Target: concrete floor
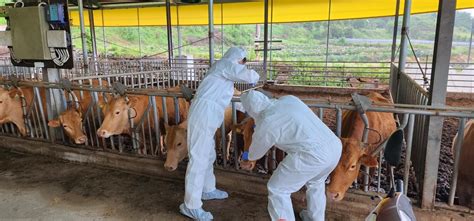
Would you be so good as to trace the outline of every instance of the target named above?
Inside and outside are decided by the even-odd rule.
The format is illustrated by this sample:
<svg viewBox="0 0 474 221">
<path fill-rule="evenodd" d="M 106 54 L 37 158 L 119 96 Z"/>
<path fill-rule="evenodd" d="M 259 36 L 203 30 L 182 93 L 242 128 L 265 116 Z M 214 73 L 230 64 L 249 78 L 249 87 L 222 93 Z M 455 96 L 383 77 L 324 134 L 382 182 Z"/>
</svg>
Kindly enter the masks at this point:
<svg viewBox="0 0 474 221">
<path fill-rule="evenodd" d="M 191 220 L 179 215 L 178 206 L 183 201 L 184 183 L 173 180 L 165 180 L 100 168 L 89 165 L 81 165 L 47 157 L 14 153 L 0 148 L 0 220 L 158 220 Z M 216 220 L 269 220 L 266 209 L 267 201 L 266 196 L 252 196 L 234 192 L 230 192 L 230 198 L 224 201 L 209 201 L 204 203 L 204 208 L 212 212 Z"/>
</svg>

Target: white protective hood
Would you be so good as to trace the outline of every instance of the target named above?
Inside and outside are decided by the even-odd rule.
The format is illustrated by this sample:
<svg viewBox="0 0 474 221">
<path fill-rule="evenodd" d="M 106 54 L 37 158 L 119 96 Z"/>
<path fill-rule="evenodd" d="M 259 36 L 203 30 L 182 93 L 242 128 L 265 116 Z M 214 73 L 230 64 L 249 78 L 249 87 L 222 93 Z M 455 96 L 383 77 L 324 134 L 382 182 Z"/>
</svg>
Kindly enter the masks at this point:
<svg viewBox="0 0 474 221">
<path fill-rule="evenodd" d="M 271 105 L 272 101 L 272 100 L 262 93 L 254 90 L 250 90 L 250 91 L 241 95 L 241 101 L 243 106 L 246 111 L 252 118 L 257 119 L 258 119 L 260 113 L 266 109 Z"/>
<path fill-rule="evenodd" d="M 234 63 L 238 63 L 241 60 L 246 57 L 246 52 L 243 48 L 237 47 L 232 47 L 228 49 L 222 58 L 230 61 Z"/>
</svg>

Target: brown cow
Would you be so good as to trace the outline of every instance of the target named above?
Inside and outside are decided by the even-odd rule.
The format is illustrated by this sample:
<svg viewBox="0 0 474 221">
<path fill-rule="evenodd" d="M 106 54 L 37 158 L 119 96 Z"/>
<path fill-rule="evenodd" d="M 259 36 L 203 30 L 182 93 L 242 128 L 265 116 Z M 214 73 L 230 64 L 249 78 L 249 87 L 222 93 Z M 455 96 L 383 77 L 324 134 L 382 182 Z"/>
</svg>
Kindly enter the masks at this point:
<svg viewBox="0 0 474 221">
<path fill-rule="evenodd" d="M 164 166 L 168 171 L 175 171 L 180 161 L 181 162 L 188 155 L 187 140 L 187 120 L 177 125 L 166 125 L 166 132 L 165 143 L 167 148 L 166 159 Z M 226 142 L 226 147 L 227 155 L 229 158 L 231 136 L 230 138 L 230 134 L 232 123 L 232 108 L 228 107 L 225 111 L 224 117 L 225 133 L 227 137 Z M 221 128 L 217 128 L 215 136 L 216 148 L 222 148 L 221 140 L 222 136 L 221 132 Z M 240 96 L 241 92 L 234 87 L 234 96 Z M 243 112 L 237 111 L 237 120 L 239 123 L 240 116 L 243 116 Z"/>
<path fill-rule="evenodd" d="M 79 104 L 80 109 L 73 108 L 69 108 L 65 111 L 61 113 L 59 117 L 48 122 L 48 126 L 53 127 L 60 127 L 62 126 L 67 136 L 71 139 L 77 144 L 83 144 L 87 142 L 87 137 L 83 130 L 83 113 L 87 113 L 86 112 L 92 102 L 92 94 L 88 91 L 83 91 L 81 96 L 80 92 L 75 91 L 71 91 L 72 94 L 77 97 L 77 101 Z M 91 81 L 93 86 L 99 86 L 99 80 L 95 79 Z M 98 93 L 99 103 L 103 101 L 103 97 L 102 93 Z M 102 79 L 102 86 L 107 86 L 108 82 Z M 86 81 L 82 85 L 90 85 L 90 82 Z M 70 105 L 74 107 L 74 104 Z"/>
<path fill-rule="evenodd" d="M 21 136 L 26 136 L 27 134 L 23 110 L 22 107 L 22 99 L 24 99 L 25 104 L 25 109 L 29 111 L 29 109 L 33 103 L 34 96 L 34 92 L 32 87 L 22 86 L 18 88 L 13 87 L 8 90 L 0 87 L 0 124 L 7 123 L 11 123 L 15 124 Z M 46 107 L 45 88 L 39 88 L 40 95 L 42 102 L 43 107 Z M 44 111 L 46 117 L 46 111 Z"/>
<path fill-rule="evenodd" d="M 341 139 L 343 147 L 342 154 L 339 163 L 330 176 L 330 183 L 328 187 L 327 186 L 328 197 L 333 200 L 338 201 L 342 200 L 344 197 L 346 192 L 354 181 L 357 179 L 361 165 L 369 167 L 376 167 L 378 164 L 377 157 L 370 154 L 369 148 L 364 145 L 360 140 L 348 138 L 343 138 Z"/>
<path fill-rule="evenodd" d="M 254 131 L 255 124 L 254 119 L 250 117 L 242 121 L 245 121 L 239 124 L 240 125 L 236 125 L 236 129 L 237 133 L 242 135 L 243 137 L 243 148 L 238 152 L 248 151 L 250 147 L 252 142 L 252 138 Z M 272 164 L 273 163 L 277 163 L 282 161 L 285 156 L 283 151 L 276 149 L 275 154 L 276 154 L 275 158 L 276 162 L 273 162 L 273 156 L 269 155 L 267 155 L 267 165 L 269 169 L 268 173 L 273 171 Z M 265 158 L 263 158 L 259 160 L 260 165 L 265 163 Z M 253 164 L 251 170 L 256 165 L 254 164 Z"/>
<path fill-rule="evenodd" d="M 346 192 L 354 180 L 358 177 L 360 166 L 363 165 L 370 167 L 374 167 L 378 165 L 376 156 L 372 156 L 374 149 L 392 134 L 396 129 L 396 123 L 392 113 L 370 112 L 366 112 L 369 122 L 369 126 L 373 131 L 369 131 L 368 142 L 372 145 L 366 146 L 361 142 L 365 126 L 358 112 L 356 111 L 347 111 L 343 113 L 343 118 L 341 135 L 343 144 L 343 149 L 341 158 L 336 168 L 330 175 L 330 183 L 327 189 L 328 194 L 331 199 L 338 201 L 343 199 Z M 392 103 L 389 99 L 384 98 L 380 93 L 372 92 L 366 96 L 373 102 L 380 103 Z"/>
<path fill-rule="evenodd" d="M 172 126 L 166 125 L 166 134 L 165 141 L 167 149 L 167 154 L 166 161 L 164 167 L 169 171 L 173 171 L 177 169 L 178 163 L 185 159 L 188 154 L 187 139 L 187 120 L 177 125 Z M 230 144 L 231 138 L 229 135 L 231 131 L 232 121 L 232 108 L 226 108 L 224 118 L 225 132 L 227 137 L 226 142 L 226 146 L 227 156 L 229 156 L 230 148 Z M 222 136 L 221 132 L 221 128 L 217 128 L 215 138 L 216 148 L 222 148 L 221 140 Z M 237 112 L 238 115 L 242 112 Z"/>
<path fill-rule="evenodd" d="M 126 134 L 131 134 L 131 130 L 129 118 L 129 110 L 133 118 L 134 125 L 137 125 L 144 114 L 149 104 L 149 97 L 145 95 L 129 95 L 128 97 L 129 101 L 127 105 L 125 98 L 120 96 L 111 98 L 108 104 L 101 103 L 105 117 L 100 127 L 97 131 L 98 136 L 104 138 L 108 138 L 113 135 Z M 166 97 L 166 103 L 168 118 L 170 123 L 175 123 L 175 110 L 173 97 Z M 178 100 L 179 106 L 179 115 L 181 122 L 186 120 L 190 104 L 180 97 Z M 160 120 L 160 129 L 164 129 L 164 115 L 162 101 L 161 97 L 157 96 L 155 98 Z M 172 91 L 176 92 L 181 90 L 179 87 L 169 88 L 168 91 Z M 145 127 L 148 122 L 145 120 Z M 153 124 L 149 126 L 154 126 Z"/>
<path fill-rule="evenodd" d="M 33 102 L 34 96 L 33 87 L 22 86 L 20 89 L 14 88 L 7 90 L 0 87 L 0 123 L 14 123 L 22 136 L 26 136 L 26 127 L 23 114 L 21 99 L 20 97 L 23 95 L 26 103 L 26 110 L 28 110 Z M 82 98 L 77 96 L 79 102 L 83 110 L 69 109 L 62 113 L 60 115 L 59 119 L 52 120 L 47 124 L 52 127 L 58 127 L 62 125 L 65 130 L 67 136 L 73 140 L 77 144 L 82 144 L 86 142 L 86 137 L 82 129 L 82 112 L 85 112 L 92 100 L 89 92 L 85 91 Z M 44 88 L 40 88 L 39 90 L 43 108 L 45 108 L 44 113 L 46 118 L 46 116 L 48 105 L 46 105 L 46 92 Z M 93 80 L 93 85 L 98 85 L 98 80 Z M 103 85 L 107 85 L 107 82 L 103 81 Z M 99 94 L 99 99 L 102 97 Z"/>
<path fill-rule="evenodd" d="M 472 163 L 474 158 L 474 120 L 470 120 L 466 125 L 463 137 L 463 142 L 460 156 L 459 160 L 458 177 L 457 185 L 456 194 L 459 198 L 459 204 L 474 209 L 474 175 L 472 171 L 474 167 L 474 163 Z M 452 149 L 455 153 L 455 147 L 459 134 L 454 137 Z"/>
<path fill-rule="evenodd" d="M 347 81 L 351 87 L 357 88 L 361 88 L 372 89 L 379 88 L 379 81 L 378 79 L 364 78 L 359 78 L 351 77 L 347 79 Z"/>
</svg>

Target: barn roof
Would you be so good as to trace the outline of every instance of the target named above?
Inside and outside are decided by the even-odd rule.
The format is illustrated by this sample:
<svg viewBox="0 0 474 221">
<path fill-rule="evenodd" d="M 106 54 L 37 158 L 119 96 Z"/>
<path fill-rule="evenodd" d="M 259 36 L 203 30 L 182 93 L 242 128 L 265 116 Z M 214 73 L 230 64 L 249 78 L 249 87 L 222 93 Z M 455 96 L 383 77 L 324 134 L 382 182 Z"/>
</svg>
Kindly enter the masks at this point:
<svg viewBox="0 0 474 221">
<path fill-rule="evenodd" d="M 309 22 L 314 21 L 337 20 L 394 16 L 395 14 L 396 0 L 273 0 L 269 0 L 269 22 L 278 23 Z M 122 0 L 114 0 L 121 2 L 118 4 L 112 0 L 98 0 L 98 5 L 94 12 L 94 22 L 96 26 L 166 26 L 166 13 L 164 1 L 144 2 L 140 0 L 127 0 L 137 2 L 124 4 Z M 264 23 L 264 0 L 254 1 L 248 0 L 244 1 L 232 0 L 216 0 L 214 4 L 214 24 L 249 24 Z M 208 21 L 208 7 L 204 0 L 199 4 L 184 4 L 174 1 L 171 10 L 172 24 L 184 26 L 195 25 L 206 25 Z M 435 12 L 438 8 L 438 0 L 412 0 L 412 14 Z M 474 0 L 457 0 L 457 9 L 474 8 Z M 78 10 L 71 7 L 71 15 L 72 25 L 79 26 Z M 84 10 L 85 24 L 89 24 L 87 10 Z M 403 14 L 403 8 L 404 0 L 401 0 L 400 14 Z M 331 9 L 329 14 L 330 2 Z"/>
</svg>

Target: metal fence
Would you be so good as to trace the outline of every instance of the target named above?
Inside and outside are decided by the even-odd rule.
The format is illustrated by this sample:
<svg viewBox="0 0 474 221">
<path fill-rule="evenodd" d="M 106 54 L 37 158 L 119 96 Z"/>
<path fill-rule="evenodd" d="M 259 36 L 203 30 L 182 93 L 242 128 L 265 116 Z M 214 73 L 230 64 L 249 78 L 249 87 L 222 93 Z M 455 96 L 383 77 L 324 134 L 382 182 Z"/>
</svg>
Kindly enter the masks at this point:
<svg viewBox="0 0 474 221">
<path fill-rule="evenodd" d="M 184 119 L 178 118 L 180 112 L 185 110 L 180 109 L 179 100 L 183 95 L 178 92 L 172 92 L 162 89 L 140 89 L 128 88 L 127 95 L 143 95 L 148 99 L 148 103 L 140 117 L 136 119 L 129 114 L 129 119 L 131 127 L 131 136 L 113 136 L 108 139 L 99 138 L 96 132 L 103 119 L 103 112 L 97 107 L 98 99 L 93 96 L 92 101 L 88 106 L 84 107 L 83 120 L 84 130 L 88 137 L 88 141 L 85 146 L 103 150 L 134 154 L 147 154 L 161 159 L 165 157 L 161 150 L 161 142 L 160 138 L 163 133 L 160 128 L 160 122 L 166 122 L 172 124 Z M 31 105 L 23 110 L 29 138 L 55 142 L 79 147 L 69 140 L 63 129 L 53 129 L 47 126 L 47 113 L 54 109 L 58 113 L 63 111 L 69 105 L 63 101 L 71 100 L 69 94 L 63 93 L 64 99 L 45 104 L 42 100 L 44 88 L 64 89 L 64 87 L 58 84 L 37 82 L 23 82 L 22 85 L 33 87 L 33 101 Z M 399 104 L 389 105 L 375 104 L 367 111 L 396 113 L 403 120 L 401 125 L 405 127 L 407 146 L 405 153 L 407 159 L 412 158 L 415 163 L 422 155 L 417 148 L 427 148 L 422 146 L 417 146 L 417 119 L 432 116 L 452 117 L 459 118 L 463 122 L 468 118 L 474 118 L 474 111 L 460 108 L 438 108 L 422 105 L 413 105 Z M 322 120 L 330 113 L 336 121 L 334 130 L 336 134 L 340 135 L 342 126 L 342 111 L 357 109 L 354 105 L 345 103 L 330 103 L 326 100 L 306 99 L 305 101 L 316 113 Z M 220 167 L 231 170 L 237 170 L 239 154 L 234 135 L 232 141 L 234 148 L 228 156 L 223 144 L 222 149 L 217 150 L 219 158 L 216 164 Z M 78 85 L 71 88 L 80 96 L 85 96 L 89 93 L 104 95 L 114 91 L 109 88 L 86 85 Z M 278 164 L 275 154 L 275 149 L 273 149 L 263 165 L 263 171 L 272 171 Z M 3 124 L 0 129 L 0 134 L 8 136 L 20 136 L 15 126 L 8 124 Z M 383 179 L 380 170 L 373 180 L 377 180 L 371 190 L 379 191 L 382 187 Z M 406 159 L 403 174 L 406 186 L 409 182 L 410 161 Z M 233 123 L 236 124 L 236 107 L 235 103 L 240 101 L 236 97 L 233 101 Z M 414 162 L 414 167 L 419 178 L 419 169 Z M 226 143 L 225 136 L 222 136 L 221 143 Z M 174 109 L 170 115 L 166 109 Z M 58 116 L 49 116 L 50 120 Z M 163 114 L 158 113 L 161 107 Z M 171 103 L 165 101 L 171 99 Z M 326 113 L 325 110 L 333 110 Z M 171 121 L 172 117 L 176 122 Z"/>
<path fill-rule="evenodd" d="M 331 61 L 327 62 L 321 61 L 273 61 L 268 64 L 267 80 L 277 84 L 300 85 L 326 86 L 345 87 L 359 87 L 372 88 L 385 87 L 389 84 L 390 68 L 390 62 L 363 62 Z M 190 70 L 185 77 L 187 79 L 195 79 L 197 74 L 202 76 L 207 72 L 209 65 L 208 60 L 198 59 L 177 59 L 173 60 L 173 64 L 169 65 L 167 60 L 159 59 L 116 59 L 110 58 L 106 60 L 91 61 L 86 66 L 80 59 L 75 61 L 74 68 L 70 70 L 61 70 L 62 77 L 70 79 L 80 77 L 154 71 L 174 69 L 186 69 Z M 474 92 L 474 66 L 461 63 L 451 63 L 448 84 L 448 92 Z M 30 68 L 16 67 L 12 66 L 8 58 L 0 59 L 0 75 L 15 75 L 20 76 L 25 79 L 42 79 L 42 72 L 41 68 Z M 406 68 L 406 73 L 419 84 L 426 88 L 429 83 L 431 71 L 431 64 L 425 62 L 421 67 L 415 62 L 408 62 Z M 264 77 L 263 62 L 248 62 L 247 66 L 255 70 Z M 361 82 L 348 82 L 350 78 L 358 79 Z"/>
<path fill-rule="evenodd" d="M 346 87 L 349 86 L 348 78 L 356 78 L 360 80 L 365 81 L 353 86 L 357 87 L 368 86 L 372 88 L 381 86 L 388 85 L 389 81 L 390 68 L 390 64 L 386 62 L 342 62 L 332 61 L 327 63 L 323 61 L 273 61 L 269 67 L 268 80 L 274 81 L 278 84 L 303 85 L 328 86 Z"/>
<path fill-rule="evenodd" d="M 412 160 L 414 169 L 418 177 L 424 177 L 425 165 L 425 160 L 427 148 L 426 145 L 427 138 L 426 127 L 427 115 L 417 115 L 414 120 L 414 124 L 413 132 L 415 135 L 412 140 L 413 146 L 413 152 L 410 159 Z M 396 102 L 402 104 L 423 105 L 427 105 L 429 97 L 428 92 L 423 88 L 414 80 L 408 75 L 404 73 L 400 73 L 399 85 L 398 90 L 398 94 Z M 423 179 L 418 179 L 419 183 L 417 185 L 422 186 Z"/>
<path fill-rule="evenodd" d="M 474 64 L 470 63 L 450 63 L 448 78 L 448 82 L 447 89 L 448 92 L 469 93 L 474 93 Z M 431 79 L 432 65 L 433 64 L 429 63 L 421 64 L 421 68 L 417 63 L 407 63 L 405 73 L 410 76 L 413 80 L 426 89 L 429 85 Z"/>
</svg>

